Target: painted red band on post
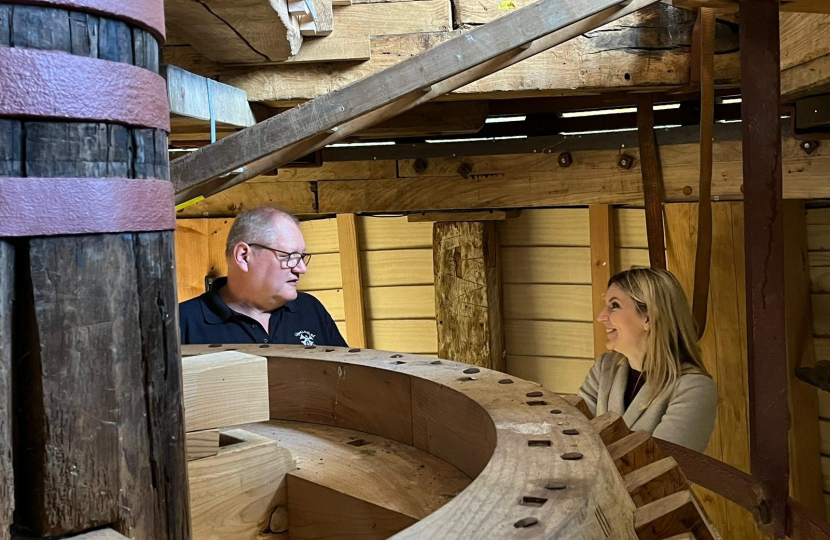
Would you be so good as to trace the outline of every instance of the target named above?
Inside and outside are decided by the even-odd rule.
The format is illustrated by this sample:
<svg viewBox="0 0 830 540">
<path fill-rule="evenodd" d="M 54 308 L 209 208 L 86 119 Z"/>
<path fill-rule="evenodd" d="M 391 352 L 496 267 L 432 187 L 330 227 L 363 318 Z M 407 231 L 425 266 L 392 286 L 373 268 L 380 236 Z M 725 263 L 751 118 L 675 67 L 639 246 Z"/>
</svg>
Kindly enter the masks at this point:
<svg viewBox="0 0 830 540">
<path fill-rule="evenodd" d="M 87 12 L 119 19 L 141 27 L 153 34 L 158 41 L 160 46 L 164 44 L 166 35 L 163 0 L 120 0 L 116 1 L 110 0 L 4 0 L 3 3 L 12 4 L 47 6 Z"/>
<path fill-rule="evenodd" d="M 0 237 L 39 236 L 172 230 L 176 227 L 172 184 L 168 181 L 154 179 L 94 178 L 0 178 Z"/>
<path fill-rule="evenodd" d="M 72 55 L 67 53 L 19 48 L 0 47 L 0 110 L 0 116 L 36 117 L 41 120 L 50 119 L 111 122 L 161 129 L 170 132 L 169 107 L 165 80 L 160 76 L 145 69 L 121 63 Z"/>
</svg>

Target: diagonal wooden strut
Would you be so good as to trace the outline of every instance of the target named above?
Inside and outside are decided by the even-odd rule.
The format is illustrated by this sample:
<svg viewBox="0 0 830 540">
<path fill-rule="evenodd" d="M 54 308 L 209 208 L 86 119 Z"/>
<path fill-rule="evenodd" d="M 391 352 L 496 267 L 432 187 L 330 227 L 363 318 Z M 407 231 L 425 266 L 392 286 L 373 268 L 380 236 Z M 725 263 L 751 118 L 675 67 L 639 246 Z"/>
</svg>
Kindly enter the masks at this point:
<svg viewBox="0 0 830 540">
<path fill-rule="evenodd" d="M 435 47 L 372 76 L 360 80 L 339 91 L 320 97 L 172 162 L 171 171 L 179 202 L 219 191 L 304 154 L 343 138 L 356 131 L 377 123 L 549 48 L 651 4 L 658 0 L 595 0 L 588 2 L 577 0 L 543 0 Z M 257 164 L 257 174 L 251 167 L 240 180 L 209 182 L 227 173 L 272 154 L 268 161 Z M 337 132 L 326 133 L 337 126 Z"/>
</svg>

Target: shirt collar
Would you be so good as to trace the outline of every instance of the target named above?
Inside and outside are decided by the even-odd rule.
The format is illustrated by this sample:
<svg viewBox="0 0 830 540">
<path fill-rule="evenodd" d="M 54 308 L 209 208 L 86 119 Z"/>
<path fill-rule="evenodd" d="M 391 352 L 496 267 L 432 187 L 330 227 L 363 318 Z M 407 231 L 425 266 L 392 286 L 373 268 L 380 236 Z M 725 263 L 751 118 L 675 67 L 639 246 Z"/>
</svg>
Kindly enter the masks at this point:
<svg viewBox="0 0 830 540">
<path fill-rule="evenodd" d="M 227 284 L 227 277 L 222 277 L 214 280 L 209 291 L 204 296 L 204 300 L 202 303 L 202 309 L 205 322 L 209 324 L 218 324 L 223 323 L 230 319 L 236 312 L 229 308 L 219 294 L 219 290 Z M 294 300 L 287 303 L 276 311 L 280 309 L 285 309 L 289 312 L 293 313 L 298 311 L 297 300 Z"/>
</svg>

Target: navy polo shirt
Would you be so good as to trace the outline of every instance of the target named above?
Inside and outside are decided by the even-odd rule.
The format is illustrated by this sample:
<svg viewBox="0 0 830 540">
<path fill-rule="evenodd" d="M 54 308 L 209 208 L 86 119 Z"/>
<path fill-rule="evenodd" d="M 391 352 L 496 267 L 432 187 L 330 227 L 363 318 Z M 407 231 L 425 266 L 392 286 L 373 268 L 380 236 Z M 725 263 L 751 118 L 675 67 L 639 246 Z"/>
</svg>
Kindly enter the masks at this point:
<svg viewBox="0 0 830 540">
<path fill-rule="evenodd" d="M 309 294 L 298 292 L 297 298 L 271 313 L 268 331 L 265 330 L 259 322 L 228 307 L 219 294 L 219 289 L 226 284 L 228 278 L 221 278 L 214 281 L 210 291 L 192 299 L 179 304 L 179 320 L 182 344 L 227 344 L 260 343 L 347 346 L 334 321 L 320 301 Z"/>
</svg>

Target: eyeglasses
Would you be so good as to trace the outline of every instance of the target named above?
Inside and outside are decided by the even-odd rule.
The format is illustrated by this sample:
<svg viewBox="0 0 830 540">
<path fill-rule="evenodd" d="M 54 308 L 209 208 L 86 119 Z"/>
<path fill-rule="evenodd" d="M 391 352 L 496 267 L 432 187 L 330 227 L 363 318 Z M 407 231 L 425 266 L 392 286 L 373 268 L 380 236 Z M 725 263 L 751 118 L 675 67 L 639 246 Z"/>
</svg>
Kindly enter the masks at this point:
<svg viewBox="0 0 830 540">
<path fill-rule="evenodd" d="M 291 253 L 255 243 L 248 243 L 249 246 L 257 247 L 274 252 L 278 260 L 285 263 L 287 268 L 291 269 L 297 266 L 301 260 L 307 267 L 313 255 L 309 254 L 295 252 Z M 287 256 L 287 258 L 283 259 L 276 255 L 277 253 Z"/>
</svg>

